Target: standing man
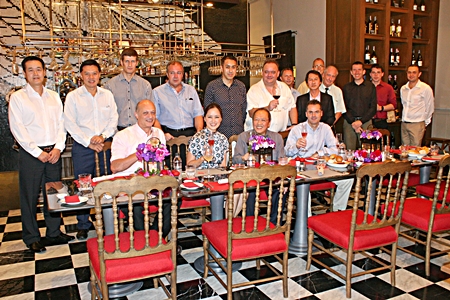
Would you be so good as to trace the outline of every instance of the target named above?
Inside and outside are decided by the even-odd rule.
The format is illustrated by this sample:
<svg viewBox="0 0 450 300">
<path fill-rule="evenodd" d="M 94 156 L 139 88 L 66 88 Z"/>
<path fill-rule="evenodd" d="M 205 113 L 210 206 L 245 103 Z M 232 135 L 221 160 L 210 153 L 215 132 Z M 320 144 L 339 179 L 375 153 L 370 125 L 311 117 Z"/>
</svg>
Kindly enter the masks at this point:
<svg viewBox="0 0 450 300">
<path fill-rule="evenodd" d="M 63 107 L 58 94 L 45 88 L 43 84 L 45 79 L 45 66 L 42 59 L 34 56 L 28 56 L 22 62 L 22 66 L 27 85 L 22 89 L 12 94 L 9 106 L 9 121 L 12 134 L 20 146 L 19 153 L 19 183 L 22 224 L 22 238 L 27 247 L 33 252 L 41 253 L 47 250 L 42 242 L 36 218 L 37 206 L 40 190 L 42 188 L 44 199 L 46 199 L 46 182 L 61 181 L 61 164 L 60 153 L 65 148 L 66 132 L 64 128 Z M 60 230 L 61 218 L 59 214 L 50 214 L 48 210 L 48 204 L 45 200 L 43 210 L 46 226 L 46 238 L 49 244 L 62 244 L 74 239 L 74 237 L 64 234 Z"/>
<path fill-rule="evenodd" d="M 241 134 L 244 130 L 244 124 L 246 116 L 247 101 L 246 96 L 246 87 L 240 80 L 235 79 L 237 66 L 237 61 L 236 57 L 229 55 L 222 57 L 221 62 L 222 76 L 208 83 L 205 91 L 204 102 L 204 107 L 206 107 L 212 103 L 216 103 L 220 105 L 223 113 L 223 119 L 218 131 L 224 134 L 228 138 L 234 135 Z"/>
<path fill-rule="evenodd" d="M 400 89 L 400 94 L 403 107 L 401 128 L 402 144 L 414 146 L 421 146 L 422 141 L 425 131 L 425 127 L 431 123 L 432 114 L 434 113 L 434 97 L 433 92 L 430 86 L 420 80 L 421 73 L 418 65 L 410 65 L 407 70 L 407 76 L 408 82 Z"/>
<path fill-rule="evenodd" d="M 348 149 L 357 149 L 360 145 L 360 133 L 368 128 L 372 123 L 372 119 L 376 113 L 377 103 L 377 99 L 375 86 L 369 81 L 364 80 L 365 71 L 362 62 L 357 61 L 352 64 L 350 72 L 354 79 L 354 80 L 346 84 L 343 89 L 345 106 L 347 111 L 344 115 L 345 121 L 343 127 L 344 141 Z"/>
<path fill-rule="evenodd" d="M 312 66 L 312 70 L 316 70 L 317 71 L 323 76 L 324 68 L 325 70 L 325 65 L 324 60 L 320 58 L 316 58 L 313 62 Z M 309 89 L 306 81 L 304 81 L 299 85 L 298 90 L 300 94 L 301 95 L 305 94 L 309 92 Z"/>
<path fill-rule="evenodd" d="M 321 103 L 322 111 L 322 116 L 320 121 L 332 126 L 335 121 L 335 117 L 333 101 L 332 97 L 330 95 L 323 93 L 319 90 L 322 80 L 321 74 L 317 71 L 311 69 L 306 75 L 305 80 L 307 83 L 309 90 L 309 92 L 305 94 L 298 97 L 296 103 L 298 114 L 298 123 L 304 122 L 307 120 L 306 109 L 307 111 L 307 106 L 310 100 L 316 100 Z"/>
<path fill-rule="evenodd" d="M 325 145 L 327 148 L 327 152 L 331 154 L 337 154 L 338 150 L 336 144 L 336 140 L 330 126 L 320 121 L 323 113 L 321 106 L 321 103 L 316 100 L 311 100 L 307 105 L 306 116 L 308 117 L 306 122 L 293 127 L 289 134 L 285 148 L 286 155 L 292 157 L 304 157 L 317 156 L 319 151 L 324 152 Z M 353 179 L 344 179 L 340 180 L 333 180 L 337 186 L 336 192 L 333 203 L 333 211 L 346 209 L 349 196 L 353 182 Z M 302 137 L 301 127 L 304 123 L 305 125 L 308 133 L 306 137 Z M 307 205 L 310 209 L 310 200 Z M 309 208 L 309 215 L 311 214 Z"/>
<path fill-rule="evenodd" d="M 338 75 L 338 69 L 333 65 L 329 65 L 324 72 L 323 79 L 322 83 L 319 88 L 321 92 L 331 95 L 333 100 L 335 114 L 335 118 L 334 125 L 339 120 L 342 114 L 346 112 L 343 96 L 342 90 L 334 84 L 335 81 Z"/>
<path fill-rule="evenodd" d="M 99 153 L 100 170 L 104 170 L 103 161 L 103 146 L 105 141 L 110 140 L 116 131 L 118 119 L 117 108 L 112 93 L 108 90 L 98 87 L 101 73 L 100 65 L 94 60 L 85 60 L 80 67 L 80 74 L 84 85 L 67 94 L 64 111 L 64 117 L 66 129 L 71 135 L 74 140 L 72 151 L 72 156 L 74 167 L 74 176 L 78 179 L 78 175 L 84 173 L 95 174 L 95 160 L 94 151 Z M 86 239 L 88 231 L 92 224 L 89 220 L 89 216 L 88 211 L 77 215 L 78 225 L 77 239 Z M 107 153 L 107 168 L 109 173 L 110 150 Z"/>
<path fill-rule="evenodd" d="M 263 66 L 263 73 L 261 81 L 251 86 L 247 94 L 247 115 L 245 125 L 244 127 L 246 131 L 253 129 L 253 124 L 252 120 L 254 112 L 259 108 L 266 108 L 271 114 L 270 130 L 274 132 L 286 131 L 289 118 L 293 126 L 298 123 L 297 122 L 298 117 L 294 99 L 289 87 L 284 83 L 276 80 L 279 76 L 279 67 L 277 62 L 273 60 L 267 60 Z"/>
<path fill-rule="evenodd" d="M 397 106 L 397 102 L 396 97 L 394 90 L 392 86 L 382 81 L 384 75 L 384 71 L 382 67 L 378 64 L 374 64 L 371 68 L 370 76 L 372 80 L 372 82 L 376 88 L 377 100 L 377 110 L 376 114 L 373 119 L 373 127 L 381 129 L 388 129 L 387 116 L 387 112 L 395 110 Z"/>
<path fill-rule="evenodd" d="M 135 111 L 137 103 L 141 100 L 146 99 L 152 100 L 152 88 L 149 82 L 136 74 L 136 72 L 138 61 L 138 55 L 135 49 L 131 48 L 127 48 L 122 51 L 120 58 L 120 63 L 122 67 L 122 72 L 108 81 L 103 87 L 107 89 L 113 93 L 116 104 L 119 117 L 118 124 L 118 130 L 121 130 L 136 123 Z"/>
<path fill-rule="evenodd" d="M 286 83 L 291 90 L 295 102 L 297 99 L 299 95 L 300 97 L 300 93 L 294 88 L 295 79 L 293 73 L 293 69 L 289 67 L 290 68 L 284 68 L 281 72 L 280 78 L 282 82 Z"/>
</svg>

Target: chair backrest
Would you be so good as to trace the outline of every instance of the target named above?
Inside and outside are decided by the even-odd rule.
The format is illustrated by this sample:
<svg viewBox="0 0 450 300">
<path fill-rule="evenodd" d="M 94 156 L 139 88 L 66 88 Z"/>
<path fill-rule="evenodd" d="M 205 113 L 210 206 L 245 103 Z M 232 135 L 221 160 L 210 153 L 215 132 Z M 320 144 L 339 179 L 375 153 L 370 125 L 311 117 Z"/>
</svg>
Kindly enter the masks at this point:
<svg viewBox="0 0 450 300">
<path fill-rule="evenodd" d="M 401 215 L 403 210 L 403 206 L 406 196 L 407 184 L 411 167 L 410 162 L 405 161 L 401 162 L 391 162 L 375 163 L 363 165 L 357 170 L 356 175 L 357 179 L 355 191 L 355 199 L 360 199 L 360 195 L 362 188 L 363 181 L 367 179 L 367 185 L 365 199 L 365 207 L 363 219 L 357 221 L 358 213 L 358 201 L 354 201 L 351 228 L 351 235 L 349 248 L 353 246 L 353 240 L 355 231 L 362 230 L 367 230 L 381 228 L 389 226 L 396 226 L 397 233 L 400 226 Z M 375 209 L 373 217 L 369 215 L 370 202 L 375 200 Z M 376 180 L 376 199 L 371 199 L 372 184 Z M 384 179 L 388 179 L 388 183 L 385 194 L 383 191 L 383 183 Z M 382 201 L 385 201 L 382 211 L 379 211 L 382 206 Z M 401 184 L 401 179 L 404 182 Z"/>
<path fill-rule="evenodd" d="M 234 149 L 235 145 L 233 145 L 233 141 L 234 142 L 236 143 L 238 139 L 238 135 L 231 135 L 228 140 L 229 144 L 228 153 L 228 166 L 231 166 L 232 164 L 232 158 L 234 153 Z"/>
<path fill-rule="evenodd" d="M 168 166 L 171 170 L 172 168 L 172 164 L 171 166 L 174 157 L 176 153 L 179 153 L 181 156 L 181 152 L 184 151 L 184 155 L 187 151 L 188 144 L 191 137 L 192 136 L 187 136 L 181 135 L 183 136 L 176 137 L 166 142 L 167 147 L 170 153 L 169 166 Z M 172 150 L 175 148 L 177 150 Z M 184 145 L 184 147 L 180 146 Z"/>
<path fill-rule="evenodd" d="M 96 220 L 95 224 L 97 235 L 100 264 L 100 268 L 102 275 L 102 265 L 105 269 L 104 261 L 109 259 L 128 258 L 147 255 L 165 251 L 172 250 L 172 260 L 176 261 L 177 218 L 177 194 L 178 182 L 174 177 L 168 176 L 154 176 L 146 178 L 142 176 L 136 176 L 129 179 L 119 179 L 112 181 L 103 181 L 96 185 L 94 189 Z M 115 244 L 114 251 L 106 252 L 104 242 L 102 211 L 101 201 L 106 194 L 113 198 L 112 205 L 114 220 L 114 236 Z M 144 226 L 145 246 L 135 243 L 135 235 L 143 233 L 133 229 L 133 198 L 138 198 L 143 199 L 144 207 Z M 171 237 L 170 241 L 164 244 L 163 239 L 162 223 L 163 199 L 165 193 L 170 194 L 171 202 Z M 117 200 L 119 193 L 128 195 L 128 212 L 129 232 L 119 233 L 118 214 L 119 212 Z M 149 200 L 157 202 L 158 208 L 158 232 L 156 239 L 154 235 L 150 240 L 149 228 Z M 126 244 L 130 245 L 128 249 L 124 249 Z M 137 245 L 139 249 L 135 249 Z M 157 199 L 152 200 L 153 197 Z"/>
<path fill-rule="evenodd" d="M 290 227 L 292 216 L 293 203 L 295 187 L 296 169 L 290 165 L 280 166 L 264 166 L 260 168 L 256 168 L 238 169 L 230 173 L 229 178 L 228 207 L 228 233 L 232 232 L 228 237 L 228 250 L 229 258 L 231 255 L 231 239 L 253 238 L 267 236 L 281 233 L 285 233 L 286 243 L 289 245 Z M 267 193 L 269 204 L 271 202 L 274 189 L 279 187 L 273 187 L 279 182 L 280 184 L 279 188 L 280 190 L 277 211 L 277 221 L 275 226 L 270 224 L 271 205 L 267 205 L 267 215 L 263 219 L 259 215 L 260 191 L 262 186 L 268 187 Z M 233 218 L 234 197 L 234 189 L 233 184 L 241 181 L 244 183 L 243 190 L 242 225 L 239 231 L 232 231 L 233 222 L 241 218 Z M 252 187 L 247 185 L 252 182 L 256 182 L 254 220 L 246 216 L 248 192 Z M 285 187 L 289 187 L 289 193 L 287 203 L 287 213 L 285 225 L 281 225 L 283 214 L 282 199 Z M 246 224 L 251 221 L 253 224 Z"/>
<path fill-rule="evenodd" d="M 386 129 L 375 129 L 378 130 L 382 135 L 382 146 L 388 145 L 389 147 L 390 145 L 390 131 Z M 383 148 L 384 150 L 384 147 Z"/>
<path fill-rule="evenodd" d="M 106 152 L 111 149 L 111 146 L 112 142 L 110 141 L 105 141 L 104 144 L 102 152 L 103 152 L 103 159 L 104 173 L 103 175 L 108 175 L 108 166 L 109 162 L 107 158 Z M 99 154 L 95 151 L 94 150 L 95 156 L 96 176 L 98 177 L 102 175 L 101 172 L 100 167 Z"/>
<path fill-rule="evenodd" d="M 284 131 L 279 132 L 279 133 L 284 141 L 286 140 L 288 136 L 290 131 L 286 130 Z"/>
<path fill-rule="evenodd" d="M 446 198 L 450 197 L 448 195 L 450 183 L 450 168 L 448 168 L 446 179 L 443 175 L 446 167 L 450 166 L 450 155 L 446 155 L 440 159 L 439 164 L 439 169 L 434 193 L 432 209 L 430 219 L 430 226 L 432 226 L 434 219 L 434 214 L 450 214 L 450 200 Z M 442 194 L 443 198 L 439 197 L 440 191 L 443 185 L 442 182 L 445 182 L 444 190 Z M 443 201 L 439 203 L 439 207 L 438 205 L 439 198 Z"/>
</svg>

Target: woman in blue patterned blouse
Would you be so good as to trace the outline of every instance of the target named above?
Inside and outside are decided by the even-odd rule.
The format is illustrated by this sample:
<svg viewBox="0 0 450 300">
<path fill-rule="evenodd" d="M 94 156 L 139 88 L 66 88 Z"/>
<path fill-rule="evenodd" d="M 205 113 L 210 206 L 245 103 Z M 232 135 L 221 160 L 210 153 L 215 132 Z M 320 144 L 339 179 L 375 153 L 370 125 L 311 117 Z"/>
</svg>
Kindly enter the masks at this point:
<svg viewBox="0 0 450 300">
<path fill-rule="evenodd" d="M 226 152 L 227 154 L 229 144 L 226 136 L 218 132 L 217 131 L 222 121 L 222 109 L 217 103 L 212 103 L 205 108 L 205 113 L 204 120 L 206 124 L 206 128 L 203 129 L 195 134 L 189 141 L 187 157 L 187 165 L 192 165 L 199 169 L 226 167 Z M 214 139 L 213 154 L 213 158 L 209 164 L 205 160 L 203 156 L 204 146 L 207 145 L 211 135 Z"/>
</svg>

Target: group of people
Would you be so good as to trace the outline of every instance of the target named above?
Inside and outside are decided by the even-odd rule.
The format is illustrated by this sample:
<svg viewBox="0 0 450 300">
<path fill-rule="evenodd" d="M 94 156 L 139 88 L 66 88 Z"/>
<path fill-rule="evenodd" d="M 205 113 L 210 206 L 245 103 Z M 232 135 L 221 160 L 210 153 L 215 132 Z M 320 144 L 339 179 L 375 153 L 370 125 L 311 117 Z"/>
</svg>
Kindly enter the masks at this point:
<svg viewBox="0 0 450 300">
<path fill-rule="evenodd" d="M 233 158 L 233 164 L 247 161 L 249 137 L 253 134 L 267 136 L 276 142 L 272 158 L 276 160 L 284 156 L 309 156 L 327 147 L 329 153 L 337 153 L 336 141 L 331 127 L 344 115 L 344 139 L 348 148 L 356 149 L 360 132 L 373 123 L 378 127 L 385 126 L 386 112 L 397 107 L 392 87 L 382 81 L 383 69 L 378 65 L 371 66 L 372 83 L 364 79 L 364 65 L 358 61 L 352 64 L 351 73 L 354 80 L 341 89 L 334 84 L 339 71 L 332 65 L 325 67 L 323 59 L 316 59 L 297 92 L 294 88 L 293 69 L 283 69 L 280 74 L 278 62 L 268 59 L 262 67 L 262 79 L 247 91 L 245 85 L 236 78 L 237 60 L 234 56 L 224 56 L 221 61 L 222 76 L 208 83 L 202 105 L 195 88 L 183 82 L 184 68 L 180 62 L 172 61 L 167 66 L 167 82 L 153 89 L 150 83 L 136 74 L 139 57 L 133 48 L 122 50 L 120 61 L 123 71 L 100 87 L 101 67 L 95 60 L 85 60 L 80 67 L 80 75 L 84 85 L 67 94 L 64 109 L 58 94 L 44 87 L 46 69 L 43 60 L 33 56 L 27 57 L 21 62 L 27 85 L 12 95 L 9 108 L 10 128 L 19 145 L 19 180 L 24 243 L 34 252 L 45 252 L 45 245 L 41 241 L 36 219 L 36 206 L 40 188 L 45 193 L 45 183 L 59 181 L 61 174 L 61 153 L 64 149 L 67 131 L 73 138 L 72 155 L 75 177 L 83 173 L 95 174 L 94 152 L 99 153 L 100 170 L 107 170 L 119 175 L 133 174 L 141 165 L 135 154 L 137 145 L 155 137 L 163 143 L 182 135 L 191 137 L 183 162 L 199 168 L 224 166 L 227 162 L 228 138 L 233 135 L 239 135 Z M 407 71 L 408 83 L 400 90 L 404 108 L 403 113 L 402 136 L 403 142 L 411 145 L 420 144 L 424 129 L 430 122 L 433 111 L 433 94 L 430 87 L 419 80 L 421 74 L 418 66 L 410 66 Z M 60 215 L 48 213 L 47 204 L 44 200 L 44 214 L 47 226 L 46 239 L 49 244 L 66 243 L 74 238 L 59 231 Z M 353 179 L 339 181 L 333 209 L 345 209 Z M 87 211 L 77 215 L 78 223 L 77 239 L 85 239 L 92 225 Z M 203 147 L 210 138 L 214 139 L 214 157 L 209 165 L 203 158 Z M 103 145 L 112 139 L 111 153 L 107 152 L 107 166 L 103 166 Z M 286 145 L 278 132 L 290 130 Z M 300 126 L 306 126 L 308 133 L 306 138 L 301 137 Z M 170 217 L 164 217 L 167 224 L 170 231 Z"/>
</svg>

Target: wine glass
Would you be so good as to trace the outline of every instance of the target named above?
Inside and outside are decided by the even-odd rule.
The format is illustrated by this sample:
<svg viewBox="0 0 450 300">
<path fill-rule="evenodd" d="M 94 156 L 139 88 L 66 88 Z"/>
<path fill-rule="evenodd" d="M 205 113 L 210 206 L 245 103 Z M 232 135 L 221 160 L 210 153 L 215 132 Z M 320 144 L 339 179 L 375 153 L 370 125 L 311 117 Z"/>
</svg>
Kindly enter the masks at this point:
<svg viewBox="0 0 450 300">
<path fill-rule="evenodd" d="M 300 125 L 301 127 L 300 126 L 302 138 L 306 139 L 308 133 L 307 132 L 307 128 L 306 123 L 304 123 Z M 304 147 L 302 147 L 301 150 L 302 152 L 306 152 L 306 148 Z"/>
<path fill-rule="evenodd" d="M 208 144 L 204 146 L 203 157 L 205 161 L 206 161 L 208 166 L 207 173 L 208 173 L 206 178 L 211 178 L 210 173 L 210 165 L 209 165 L 213 158 L 213 146 L 212 146 Z"/>
<path fill-rule="evenodd" d="M 278 107 L 279 103 L 279 99 L 281 96 L 281 92 L 280 88 L 279 88 L 277 83 L 276 82 L 272 90 L 273 95 L 272 95 L 275 100 L 277 100 L 278 104 L 272 111 L 277 112 L 281 110 Z"/>
</svg>

